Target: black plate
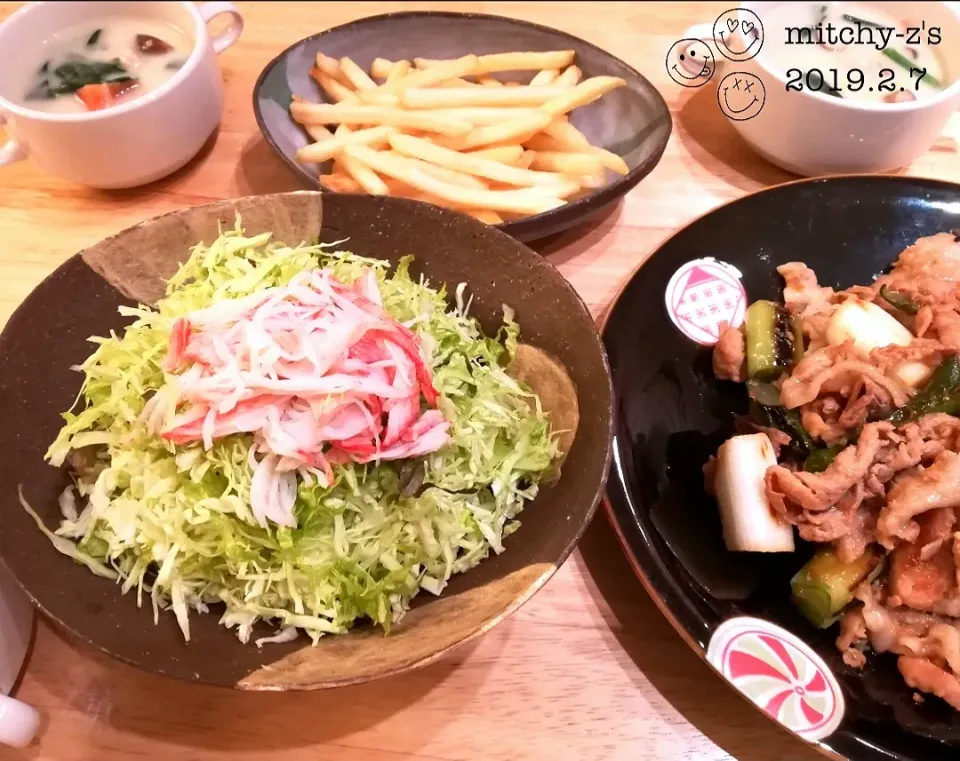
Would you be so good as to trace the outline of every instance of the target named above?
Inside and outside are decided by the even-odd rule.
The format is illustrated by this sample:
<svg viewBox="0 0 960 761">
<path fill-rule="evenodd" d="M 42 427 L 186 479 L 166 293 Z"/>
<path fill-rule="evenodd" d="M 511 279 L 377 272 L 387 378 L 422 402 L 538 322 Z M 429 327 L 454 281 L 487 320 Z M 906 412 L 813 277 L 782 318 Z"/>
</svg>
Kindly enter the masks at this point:
<svg viewBox="0 0 960 761">
<path fill-rule="evenodd" d="M 296 150 L 309 142 L 303 131 L 288 114 L 293 93 L 317 102 L 326 101 L 321 88 L 307 75 L 319 51 L 337 59 L 347 55 L 366 71 L 376 56 L 392 60 L 423 58 L 455 58 L 471 53 L 479 55 L 498 52 L 573 49 L 584 77 L 603 75 L 621 76 L 628 84 L 571 113 L 570 121 L 594 143 L 623 157 L 631 171 L 625 176 L 616 175 L 609 185 L 581 199 L 551 211 L 498 225 L 502 230 L 525 242 L 561 232 L 603 213 L 643 179 L 659 163 L 672 129 L 672 119 L 663 97 L 649 81 L 629 65 L 592 44 L 571 35 L 536 24 L 493 15 L 426 11 L 412 11 L 373 16 L 326 30 L 295 43 L 270 62 L 260 75 L 253 90 L 253 105 L 257 122 L 267 142 L 308 187 L 319 188 L 316 165 L 303 166 L 295 161 Z"/>
<path fill-rule="evenodd" d="M 799 181 L 756 193 L 709 212 L 668 239 L 630 280 L 612 308 L 603 332 L 614 379 L 616 397 L 614 463 L 607 491 L 607 510 L 631 562 L 647 588 L 684 638 L 703 654 L 713 632 L 723 621 L 738 615 L 756 616 L 779 624 L 812 646 L 838 678 L 848 707 L 839 729 L 819 744 L 819 748 L 851 759 L 947 761 L 960 755 L 960 715 L 931 695 L 917 706 L 890 656 L 870 656 L 864 672 L 846 668 L 833 644 L 838 630 L 818 631 L 802 620 L 789 603 L 789 579 L 804 560 L 794 555 L 763 556 L 728 552 L 724 546 L 715 502 L 704 492 L 701 467 L 732 430 L 733 413 L 747 401 L 742 386 L 713 379 L 710 350 L 698 347 L 676 329 L 667 312 L 663 295 L 670 277 L 684 262 L 711 256 L 740 269 L 749 300 L 782 297 L 782 283 L 774 267 L 791 260 L 804 261 L 817 272 L 821 284 L 837 287 L 868 283 L 917 238 L 960 226 L 960 186 L 930 180 L 866 176 Z"/>
</svg>

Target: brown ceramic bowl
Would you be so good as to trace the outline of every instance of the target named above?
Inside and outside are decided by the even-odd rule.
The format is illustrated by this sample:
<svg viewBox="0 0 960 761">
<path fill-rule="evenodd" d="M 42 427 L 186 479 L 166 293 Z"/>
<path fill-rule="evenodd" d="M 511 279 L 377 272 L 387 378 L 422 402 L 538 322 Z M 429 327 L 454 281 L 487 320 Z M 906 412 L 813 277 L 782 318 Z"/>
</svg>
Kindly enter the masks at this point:
<svg viewBox="0 0 960 761">
<path fill-rule="evenodd" d="M 628 64 L 585 40 L 545 26 L 495 15 L 441 11 L 402 11 L 364 18 L 308 36 L 283 51 L 264 68 L 253 89 L 253 111 L 266 141 L 306 187 L 319 188 L 317 173 L 330 171 L 328 166 L 298 164 L 295 152 L 308 141 L 303 129 L 290 118 L 289 107 L 293 93 L 319 103 L 325 101 L 325 94 L 308 75 L 319 51 L 336 58 L 349 56 L 366 71 L 375 57 L 397 60 L 419 57 L 442 59 L 509 51 L 575 50 L 575 62 L 586 77 L 606 75 L 622 77 L 627 84 L 570 113 L 570 121 L 595 144 L 621 156 L 630 169 L 624 177 L 608 171 L 609 184 L 557 209 L 503 223 L 499 227 L 521 241 L 534 241 L 576 227 L 607 212 L 658 165 L 672 130 L 671 115 L 663 97 L 650 81 Z M 505 72 L 503 80 L 529 81 L 534 72 Z"/>
<path fill-rule="evenodd" d="M 465 216 L 413 201 L 359 196 L 323 196 L 311 191 L 226 201 L 179 211 L 140 224 L 72 257 L 38 286 L 11 318 L 0 338 L 0 395 L 4 424 L 0 429 L 0 557 L 43 613 L 74 635 L 109 654 L 145 670 L 188 680 L 258 690 L 315 689 L 364 681 L 421 666 L 488 630 L 532 597 L 570 553 L 593 514 L 603 488 L 611 451 L 612 390 L 605 353 L 587 306 L 553 266 L 508 235 Z M 365 624 L 311 648 L 307 639 L 262 647 L 241 644 L 234 633 L 218 625 L 219 611 L 191 617 L 191 642 L 184 642 L 172 612 L 163 612 L 155 626 L 149 603 L 138 609 L 134 594 L 122 595 L 114 582 L 97 577 L 55 550 L 19 503 L 18 486 L 49 528 L 59 523 L 58 496 L 68 483 L 68 472 L 46 465 L 42 456 L 60 428 L 59 413 L 72 405 L 81 377 L 69 369 L 91 353 L 87 337 L 121 329 L 128 321 L 117 313 L 118 305 L 154 301 L 190 246 L 216 238 L 219 224 L 231 225 L 239 212 L 248 234 L 272 230 L 276 239 L 293 244 L 317 237 L 330 242 L 347 238 L 352 251 L 392 261 L 409 252 L 416 256 L 415 269 L 436 284 L 467 282 L 474 297 L 472 310 L 488 332 L 497 327 L 504 302 L 515 308 L 523 341 L 546 352 L 564 366 L 575 387 L 581 418 L 558 483 L 545 489 L 521 514 L 521 528 L 507 540 L 507 551 L 452 579 L 442 596 L 420 595 L 408 616 L 387 635 Z"/>
</svg>

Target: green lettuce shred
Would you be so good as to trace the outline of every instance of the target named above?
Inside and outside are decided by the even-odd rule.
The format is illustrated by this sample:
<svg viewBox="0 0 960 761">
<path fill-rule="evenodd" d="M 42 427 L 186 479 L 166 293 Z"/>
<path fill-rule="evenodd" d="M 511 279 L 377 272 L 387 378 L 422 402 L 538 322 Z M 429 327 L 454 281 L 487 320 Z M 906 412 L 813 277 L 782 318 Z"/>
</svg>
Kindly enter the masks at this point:
<svg viewBox="0 0 960 761">
<path fill-rule="evenodd" d="M 62 414 L 65 424 L 46 454 L 52 465 L 71 464 L 79 509 L 71 505 L 56 532 L 50 532 L 24 500 L 24 504 L 57 549 L 101 576 L 116 577 L 123 591 L 149 597 L 155 612 L 173 609 L 186 640 L 190 640 L 190 615 L 222 603 L 221 625 L 235 627 L 240 640 L 247 643 L 257 622 L 267 621 L 281 631 L 275 641 L 284 641 L 293 626 L 317 642 L 323 635 L 346 632 L 357 620 L 370 619 L 386 631 L 401 618 L 420 589 L 439 595 L 453 576 L 504 550 L 504 539 L 519 527 L 517 517 L 558 455 L 556 438 L 535 394 L 505 372 L 517 348 L 519 329 L 508 307 L 497 335 L 485 337 L 458 288 L 451 308 L 445 291 L 410 275 L 411 256 L 391 270 L 388 263 L 320 245 L 289 246 L 273 241 L 270 234 L 246 237 L 240 219 L 209 246 L 195 246 L 155 307 L 120 308 L 133 322 L 120 334 L 89 339 L 98 347 L 80 368 L 85 378 L 75 409 Z M 200 444 L 176 445 L 147 433 L 137 421 L 144 404 L 165 381 L 161 366 L 174 320 L 191 311 L 288 282 L 299 271 L 326 267 L 348 284 L 373 268 L 388 312 L 419 334 L 440 398 L 440 409 L 451 424 L 451 443 L 422 460 L 423 487 L 411 498 L 400 493 L 400 463 L 335 466 L 335 483 L 329 488 L 301 481 L 295 506 L 296 528 L 257 525 L 250 510 L 249 434 L 222 437 L 208 452 Z"/>
</svg>

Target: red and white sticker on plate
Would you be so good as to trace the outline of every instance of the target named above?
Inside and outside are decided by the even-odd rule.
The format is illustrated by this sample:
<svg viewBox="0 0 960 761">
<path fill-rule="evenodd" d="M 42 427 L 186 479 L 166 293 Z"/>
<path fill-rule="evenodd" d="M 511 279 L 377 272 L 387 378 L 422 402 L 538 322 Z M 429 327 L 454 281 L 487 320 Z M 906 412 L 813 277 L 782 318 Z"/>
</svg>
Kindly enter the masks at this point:
<svg viewBox="0 0 960 761">
<path fill-rule="evenodd" d="M 739 617 L 724 622 L 714 633 L 707 650 L 707 660 L 741 693 L 779 723 L 808 740 L 817 741 L 825 738 L 835 731 L 843 719 L 845 702 L 837 680 L 825 662 L 804 642 L 783 628 L 761 618 Z"/>
<path fill-rule="evenodd" d="M 692 340 L 702 345 L 712 345 L 717 344 L 721 322 L 726 322 L 733 327 L 739 327 L 744 320 L 747 299 L 745 290 L 741 282 L 741 273 L 733 266 L 709 257 L 688 262 L 675 272 L 668 283 L 665 296 L 667 310 L 671 319 L 681 332 Z"/>
</svg>

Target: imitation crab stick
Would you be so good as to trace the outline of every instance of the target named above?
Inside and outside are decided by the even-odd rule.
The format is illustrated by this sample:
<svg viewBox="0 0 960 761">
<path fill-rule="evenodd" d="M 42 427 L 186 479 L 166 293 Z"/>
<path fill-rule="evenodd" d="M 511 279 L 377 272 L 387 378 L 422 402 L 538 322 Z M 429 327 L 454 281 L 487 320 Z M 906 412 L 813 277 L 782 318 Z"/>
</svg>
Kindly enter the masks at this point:
<svg viewBox="0 0 960 761">
<path fill-rule="evenodd" d="M 332 464 L 411 458 L 434 452 L 447 443 L 449 424 L 435 407 L 438 397 L 416 335 L 385 312 L 375 277 L 370 272 L 351 287 L 339 282 L 327 271 L 313 269 L 295 277 L 288 285 L 260 291 L 250 297 L 225 301 L 177 320 L 170 334 L 169 351 L 162 365 L 169 379 L 146 405 L 142 417 L 148 427 L 178 445 L 200 441 L 208 450 L 216 439 L 239 433 L 254 434 L 254 473 L 250 501 L 255 516 L 264 526 L 267 519 L 282 525 L 295 526 L 292 510 L 296 495 L 295 472 L 309 473 L 325 486 L 333 482 Z"/>
</svg>

